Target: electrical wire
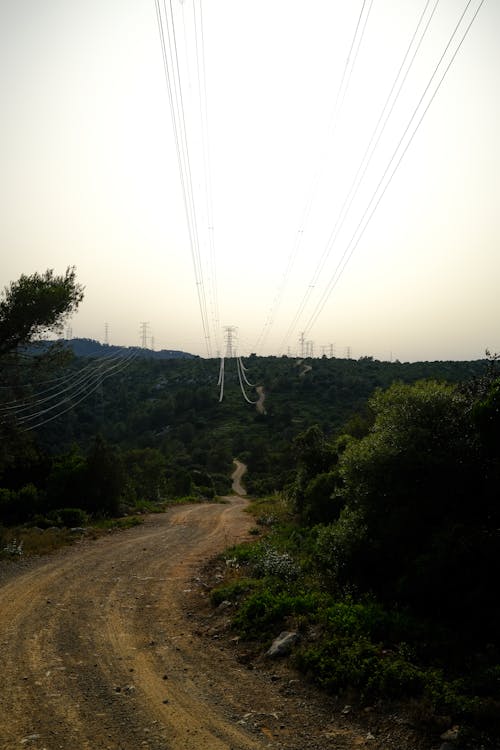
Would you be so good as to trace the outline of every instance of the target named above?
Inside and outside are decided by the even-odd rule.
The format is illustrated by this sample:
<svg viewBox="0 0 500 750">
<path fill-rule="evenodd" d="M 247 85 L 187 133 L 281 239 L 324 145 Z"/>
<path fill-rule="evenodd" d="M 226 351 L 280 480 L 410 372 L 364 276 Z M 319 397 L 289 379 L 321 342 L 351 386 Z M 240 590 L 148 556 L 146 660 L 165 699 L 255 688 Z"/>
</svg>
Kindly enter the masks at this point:
<svg viewBox="0 0 500 750">
<path fill-rule="evenodd" d="M 386 168 L 351 238 L 305 328 L 305 333 L 309 332 L 316 322 L 332 292 L 337 284 L 362 237 L 414 138 L 419 128 L 472 26 L 485 0 L 480 1 L 459 42 L 416 124 L 407 142 L 396 161 L 394 167 L 378 197 L 377 194 L 394 162 L 409 130 L 456 35 L 473 0 L 468 1 L 435 68 Z"/>
<path fill-rule="evenodd" d="M 217 385 L 220 386 L 219 401 L 219 403 L 222 402 L 224 395 L 224 358 L 222 355 L 221 359 L 220 364 L 219 376 Z"/>
<path fill-rule="evenodd" d="M 330 147 L 326 143 L 320 154 L 319 163 L 309 189 L 308 195 L 299 226 L 296 232 L 293 246 L 287 262 L 286 267 L 262 330 L 254 349 L 257 353 L 265 343 L 274 323 L 275 317 L 280 306 L 286 286 L 297 256 L 301 248 L 305 231 L 312 209 L 326 161 L 326 154 Z M 327 134 L 333 137 L 340 119 L 343 106 L 351 80 L 374 0 L 371 0 L 365 15 L 366 0 L 363 0 L 356 24 L 355 29 L 343 69 L 334 104 L 327 129 Z"/>
<path fill-rule="evenodd" d="M 436 0 L 424 28 L 416 45 L 414 45 L 419 30 L 423 22 L 431 0 L 427 0 L 419 18 L 396 75 L 353 179 L 346 195 L 319 261 L 307 287 L 297 310 L 280 345 L 282 351 L 294 331 L 301 316 L 319 280 L 332 249 L 338 237 L 365 176 L 374 154 L 397 102 L 435 13 L 440 0 Z M 413 45 L 414 49 L 408 65 L 406 66 Z"/>
<path fill-rule="evenodd" d="M 241 367 L 240 358 L 237 358 L 237 365 L 238 377 L 241 391 L 244 398 L 246 402 L 252 405 L 257 404 L 258 400 L 252 401 L 247 395 L 244 387 L 242 374 L 243 375 Z"/>
<path fill-rule="evenodd" d="M 29 405 L 25 406 L 19 411 L 24 411 L 42 406 L 48 402 L 58 399 L 55 403 L 27 415 L 16 416 L 18 424 L 22 424 L 49 412 L 53 411 L 68 400 L 85 392 L 89 384 L 93 384 L 97 381 L 101 381 L 105 377 L 109 377 L 108 373 L 112 373 L 124 363 L 136 357 L 135 349 L 125 357 L 121 357 L 119 362 L 115 363 L 103 370 L 95 371 L 89 376 L 85 378 L 72 389 L 65 389 L 55 394 L 49 399 L 44 399 Z"/>
<path fill-rule="evenodd" d="M 57 383 L 47 388 L 32 394 L 29 399 L 22 401 L 15 399 L 3 403 L 0 407 L 0 413 L 15 410 L 20 410 L 26 406 L 32 406 L 34 402 L 41 403 L 52 399 L 60 393 L 70 389 L 73 385 L 77 385 L 81 380 L 85 379 L 90 371 L 90 376 L 92 376 L 94 370 L 100 369 L 116 359 L 122 359 L 124 355 L 114 352 L 112 354 L 106 355 L 95 362 L 90 362 L 76 372 L 58 379 Z M 62 385 L 67 385 L 69 386 L 61 391 L 57 391 Z M 122 347 L 119 351 L 126 351 Z M 52 394 L 47 396 L 46 394 Z"/>
<path fill-rule="evenodd" d="M 37 429 L 42 426 L 64 415 L 82 402 L 98 389 L 102 386 L 102 382 L 124 370 L 127 369 L 131 362 L 139 356 L 135 351 L 129 358 L 125 358 L 121 366 L 113 368 L 113 372 L 107 373 L 99 379 L 99 381 L 92 389 L 88 391 L 80 398 L 76 401 L 74 401 L 65 409 L 33 425 L 25 426 L 25 422 L 23 425 L 24 429 L 29 430 Z M 34 419 L 36 415 L 34 415 L 29 419 Z"/>
<path fill-rule="evenodd" d="M 202 148 L 203 154 L 204 179 L 209 255 L 209 286 L 214 334 L 217 349 L 221 350 L 220 339 L 220 322 L 217 277 L 217 264 L 214 231 L 213 206 L 213 197 L 211 173 L 211 156 L 206 77 L 205 36 L 204 34 L 202 0 L 199 0 L 199 14 L 196 13 L 196 0 L 193 0 L 193 17 L 199 104 Z"/>
<path fill-rule="evenodd" d="M 246 376 L 247 369 L 244 365 L 241 357 L 238 357 L 238 363 L 241 373 L 243 379 L 246 384 L 250 387 L 256 387 L 256 384 L 250 383 Z"/>
<path fill-rule="evenodd" d="M 163 0 L 163 14 L 159 0 L 155 0 L 156 13 L 161 46 L 164 70 L 170 106 L 171 117 L 186 218 L 193 269 L 204 338 L 208 356 L 211 356 L 211 340 L 207 309 L 207 305 L 200 252 L 196 209 L 194 197 L 191 167 L 182 89 L 182 85 L 177 47 L 174 15 L 171 0 L 167 11 L 166 0 Z"/>
</svg>

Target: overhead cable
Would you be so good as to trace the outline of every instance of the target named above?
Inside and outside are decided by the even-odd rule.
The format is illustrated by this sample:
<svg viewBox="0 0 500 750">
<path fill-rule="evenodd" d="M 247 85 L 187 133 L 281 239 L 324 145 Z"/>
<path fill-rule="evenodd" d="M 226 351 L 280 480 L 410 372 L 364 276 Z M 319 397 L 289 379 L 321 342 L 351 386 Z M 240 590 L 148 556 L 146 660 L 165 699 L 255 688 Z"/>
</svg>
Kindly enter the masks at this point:
<svg viewBox="0 0 500 750">
<path fill-rule="evenodd" d="M 325 156 L 330 147 L 326 143 L 320 155 L 319 163 L 309 189 L 309 193 L 295 237 L 293 246 L 287 262 L 286 267 L 262 330 L 255 346 L 255 351 L 259 351 L 264 344 L 274 323 L 274 319 L 281 304 L 282 297 L 297 256 L 302 244 L 305 231 L 317 192 L 325 161 Z M 366 0 L 363 0 L 337 91 L 327 130 L 329 135 L 333 136 L 339 121 L 342 109 L 350 83 L 373 4 L 373 0 L 370 0 L 367 12 L 365 14 Z"/>
<path fill-rule="evenodd" d="M 159 0 L 155 0 L 156 11 L 166 84 L 167 88 L 182 191 L 196 288 L 200 314 L 207 353 L 210 358 L 212 352 L 210 331 L 205 290 L 200 252 L 196 209 L 194 197 L 190 158 L 182 89 L 182 85 L 176 39 L 175 22 L 171 0 L 167 11 L 166 0 L 163 0 L 163 13 Z"/>
<path fill-rule="evenodd" d="M 399 151 L 413 123 L 435 77 L 454 39 L 473 0 L 468 0 L 467 4 L 459 19 L 422 95 L 374 192 L 361 218 L 334 271 L 305 328 L 305 333 L 309 332 L 316 322 L 332 292 L 337 284 L 362 237 L 403 159 L 444 80 L 471 28 L 485 0 L 480 1 L 459 42 L 421 114 L 406 144 L 398 156 Z M 382 186 L 394 162 L 393 169 L 383 187 Z"/>
<path fill-rule="evenodd" d="M 296 312 L 279 347 L 282 350 L 295 329 L 302 314 L 319 280 L 332 249 L 338 237 L 365 176 L 374 154 L 401 93 L 403 87 L 427 32 L 440 0 L 436 0 L 418 40 L 415 44 L 419 30 L 422 25 L 431 0 L 427 0 L 418 21 L 397 73 L 357 169 L 339 212 L 337 218 L 315 270 L 311 278 Z M 413 47 L 413 52 L 410 56 Z"/>
</svg>

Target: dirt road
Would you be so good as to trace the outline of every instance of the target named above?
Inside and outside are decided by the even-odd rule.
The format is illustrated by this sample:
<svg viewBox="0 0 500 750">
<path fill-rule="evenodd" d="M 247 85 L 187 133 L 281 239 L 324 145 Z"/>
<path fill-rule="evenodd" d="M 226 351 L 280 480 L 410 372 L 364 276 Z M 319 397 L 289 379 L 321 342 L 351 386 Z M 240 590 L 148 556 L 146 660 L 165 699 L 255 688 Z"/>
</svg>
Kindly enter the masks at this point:
<svg viewBox="0 0 500 750">
<path fill-rule="evenodd" d="M 182 608 L 195 571 L 204 560 L 242 536 L 251 521 L 240 511 L 244 500 L 234 499 L 231 503 L 177 508 L 164 515 L 148 517 L 144 526 L 71 549 L 10 580 L 0 590 L 0 638 L 2 673 L 0 689 L 0 748 L 5 749 L 26 746 L 39 749 L 156 748 L 254 748 L 262 746 L 226 717 L 233 712 L 233 680 L 240 681 L 239 675 L 195 644 Z"/>
<path fill-rule="evenodd" d="M 259 386 L 255 387 L 259 397 L 256 403 L 256 409 L 260 414 L 264 415 L 266 414 L 266 410 L 264 406 L 264 403 L 266 396 L 263 386 L 259 385 Z"/>
<path fill-rule="evenodd" d="M 189 609 L 207 597 L 198 573 L 206 560 L 245 535 L 252 521 L 242 510 L 246 500 L 232 497 L 227 503 L 171 508 L 167 513 L 148 517 L 143 526 L 93 541 L 84 542 L 6 577 L 0 587 L 0 750 L 60 750 L 249 750 L 267 748 L 294 750 L 347 749 L 364 746 L 364 737 L 333 717 L 332 703 L 314 705 L 297 681 L 268 670 L 250 670 L 206 628 L 200 633 L 200 617 Z"/>
<path fill-rule="evenodd" d="M 231 476 L 232 482 L 232 490 L 236 495 L 243 496 L 247 494 L 245 489 L 242 484 L 242 478 L 247 470 L 247 466 L 238 460 L 234 458 L 233 462 L 235 465 L 235 470 Z"/>
</svg>

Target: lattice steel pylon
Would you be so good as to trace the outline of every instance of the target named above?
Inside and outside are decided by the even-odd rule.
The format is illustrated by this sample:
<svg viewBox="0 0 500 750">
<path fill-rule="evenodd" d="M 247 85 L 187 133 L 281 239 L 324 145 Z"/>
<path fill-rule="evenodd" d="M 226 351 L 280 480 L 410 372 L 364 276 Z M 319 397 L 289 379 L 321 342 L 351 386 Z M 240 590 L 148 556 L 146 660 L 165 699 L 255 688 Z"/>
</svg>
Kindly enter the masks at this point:
<svg viewBox="0 0 500 750">
<path fill-rule="evenodd" d="M 234 326 L 225 326 L 224 329 L 225 355 L 226 358 L 231 358 L 236 356 L 236 339 L 238 328 Z"/>
</svg>

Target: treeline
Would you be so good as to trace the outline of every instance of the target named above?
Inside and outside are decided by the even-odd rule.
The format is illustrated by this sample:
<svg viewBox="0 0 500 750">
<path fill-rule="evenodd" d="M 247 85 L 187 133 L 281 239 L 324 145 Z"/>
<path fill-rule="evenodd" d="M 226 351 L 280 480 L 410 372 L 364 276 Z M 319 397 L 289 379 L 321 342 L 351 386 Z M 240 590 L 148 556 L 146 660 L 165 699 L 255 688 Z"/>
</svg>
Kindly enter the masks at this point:
<svg viewBox="0 0 500 750">
<path fill-rule="evenodd" d="M 50 419 L 38 429 L 26 432 L 4 413 L 2 452 L 0 456 L 0 486 L 4 489 L 0 522 L 17 523 L 63 507 L 81 507 L 87 512 L 109 514 L 135 501 L 181 497 L 208 498 L 228 491 L 233 457 L 238 457 L 248 464 L 248 489 L 256 495 L 284 487 L 294 474 L 296 461 L 289 447 L 295 437 L 307 427 L 317 423 L 328 438 L 334 438 L 345 424 L 352 435 L 361 434 L 373 418 L 367 399 L 377 386 L 386 386 L 395 379 L 410 382 L 429 375 L 456 382 L 484 372 L 486 362 L 414 363 L 383 363 L 368 358 L 357 361 L 330 359 L 310 360 L 308 368 L 292 359 L 251 357 L 246 361 L 252 381 L 265 387 L 265 414 L 261 414 L 243 400 L 237 379 L 236 363 L 226 362 L 225 398 L 220 404 L 217 383 L 219 364 L 217 360 L 179 359 L 159 361 L 138 358 L 122 371 L 100 383 L 91 394 L 68 410 L 71 392 L 66 385 L 92 364 L 92 360 L 75 358 L 62 370 L 61 415 L 54 419 L 57 409 L 49 412 Z M 19 361 L 14 383 L 2 390 L 4 403 L 18 399 L 36 409 L 44 386 L 33 383 L 33 362 Z M 116 469 L 116 477 L 107 489 L 94 486 L 113 472 L 104 469 L 105 460 Z M 92 467 L 100 451 L 104 464 L 98 472 Z"/>
</svg>

